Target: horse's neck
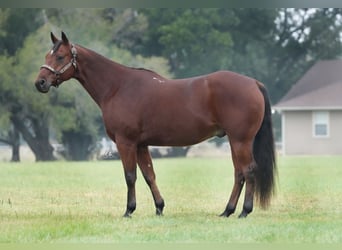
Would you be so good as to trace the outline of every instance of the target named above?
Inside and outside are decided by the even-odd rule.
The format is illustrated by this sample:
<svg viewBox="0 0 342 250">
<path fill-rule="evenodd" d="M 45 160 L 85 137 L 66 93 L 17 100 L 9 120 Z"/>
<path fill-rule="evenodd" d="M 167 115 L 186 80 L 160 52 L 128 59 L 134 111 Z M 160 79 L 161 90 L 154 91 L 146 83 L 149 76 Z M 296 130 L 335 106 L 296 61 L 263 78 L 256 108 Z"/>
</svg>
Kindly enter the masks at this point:
<svg viewBox="0 0 342 250">
<path fill-rule="evenodd" d="M 122 75 L 126 75 L 123 73 L 129 69 L 122 65 L 116 63 L 100 55 L 93 51 L 86 49 L 82 47 L 77 47 L 78 53 L 78 57 L 77 64 L 78 70 L 75 78 L 79 81 L 94 100 L 97 104 L 101 107 L 105 99 L 113 95 L 119 88 L 123 81 Z"/>
</svg>

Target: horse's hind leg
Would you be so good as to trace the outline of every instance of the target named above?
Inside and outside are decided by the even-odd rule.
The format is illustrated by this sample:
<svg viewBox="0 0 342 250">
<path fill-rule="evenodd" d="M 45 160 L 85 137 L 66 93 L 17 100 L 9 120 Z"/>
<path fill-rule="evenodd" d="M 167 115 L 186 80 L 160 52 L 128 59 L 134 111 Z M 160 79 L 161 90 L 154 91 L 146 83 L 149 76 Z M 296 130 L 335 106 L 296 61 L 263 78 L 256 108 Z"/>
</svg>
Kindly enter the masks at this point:
<svg viewBox="0 0 342 250">
<path fill-rule="evenodd" d="M 240 166 L 236 156 L 232 148 L 232 158 L 234 166 L 234 184 L 229 201 L 224 211 L 220 216 L 223 216 L 228 217 L 235 212 L 235 211 L 237 204 L 239 198 L 244 184 L 245 183 L 245 179 L 242 172 L 242 169 L 240 169 Z"/>
<path fill-rule="evenodd" d="M 253 161 L 252 150 L 252 142 L 245 143 L 241 142 L 231 142 L 231 148 L 233 161 L 234 165 L 235 175 L 234 185 L 231 196 L 225 210 L 221 215 L 227 217 L 231 214 L 235 212 L 236 206 L 244 184 L 246 181 L 246 189 L 245 198 L 243 206 L 243 210 L 239 217 L 245 217 L 252 211 L 253 207 L 254 183 L 253 167 L 254 167 Z"/>
<path fill-rule="evenodd" d="M 255 175 L 254 175 L 256 164 L 252 161 L 250 164 L 244 167 L 243 172 L 246 182 L 245 196 L 244 200 L 243 209 L 239 216 L 239 218 L 243 218 L 247 216 L 253 209 L 253 204 L 255 188 Z"/>
<path fill-rule="evenodd" d="M 236 206 L 243 187 L 245 181 L 243 176 L 242 172 L 235 169 L 234 180 L 234 184 L 230 198 L 226 207 L 224 211 L 220 216 L 223 216 L 228 217 L 235 212 Z"/>
<path fill-rule="evenodd" d="M 159 190 L 156 183 L 156 179 L 150 154 L 147 146 L 140 146 L 142 147 L 138 147 L 137 156 L 138 164 L 144 177 L 146 182 L 150 188 L 155 203 L 156 209 L 156 214 L 158 215 L 162 215 L 163 210 L 164 206 L 164 201 L 160 194 Z"/>
<path fill-rule="evenodd" d="M 244 203 L 243 204 L 243 209 L 238 218 L 243 218 L 247 216 L 253 209 L 253 205 L 255 185 L 255 178 L 254 174 L 255 168 L 255 164 L 253 156 L 253 140 L 242 143 L 236 143 L 235 148 L 237 156 L 237 161 L 244 177 L 246 183 Z"/>
</svg>

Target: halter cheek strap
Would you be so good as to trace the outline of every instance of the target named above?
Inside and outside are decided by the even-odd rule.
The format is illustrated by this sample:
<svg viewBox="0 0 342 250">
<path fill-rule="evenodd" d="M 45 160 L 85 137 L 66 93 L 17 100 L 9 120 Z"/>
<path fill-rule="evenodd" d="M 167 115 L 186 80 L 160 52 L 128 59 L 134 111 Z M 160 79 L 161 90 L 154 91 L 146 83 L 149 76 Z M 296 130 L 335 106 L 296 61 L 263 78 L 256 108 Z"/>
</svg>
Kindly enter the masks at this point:
<svg viewBox="0 0 342 250">
<path fill-rule="evenodd" d="M 77 69 L 76 59 L 77 55 L 77 51 L 74 45 L 72 44 L 71 43 L 71 48 L 72 58 L 70 62 L 63 66 L 60 70 L 56 70 L 52 67 L 46 64 L 44 64 L 40 67 L 41 69 L 44 68 L 49 70 L 56 75 L 57 79 L 57 83 L 58 83 L 60 79 L 59 79 L 62 74 L 66 71 L 72 66 L 76 69 Z"/>
</svg>

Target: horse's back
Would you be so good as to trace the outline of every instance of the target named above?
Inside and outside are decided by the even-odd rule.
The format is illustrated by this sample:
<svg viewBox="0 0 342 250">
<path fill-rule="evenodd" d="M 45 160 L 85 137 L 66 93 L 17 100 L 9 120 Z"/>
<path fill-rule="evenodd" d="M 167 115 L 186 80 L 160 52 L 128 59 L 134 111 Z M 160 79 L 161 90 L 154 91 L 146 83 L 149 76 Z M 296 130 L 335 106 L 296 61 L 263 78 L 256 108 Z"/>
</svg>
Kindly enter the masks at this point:
<svg viewBox="0 0 342 250">
<path fill-rule="evenodd" d="M 228 109 L 237 111 L 238 110 L 243 110 L 248 113 L 262 108 L 264 104 L 263 96 L 259 89 L 263 84 L 254 79 L 231 71 L 218 71 L 213 73 L 197 77 L 172 81 L 185 86 L 182 91 L 186 91 L 189 98 L 190 98 L 187 102 L 193 101 L 198 103 L 198 105 L 206 105 L 210 108 L 215 107 L 217 112 L 221 110 L 226 113 Z"/>
</svg>

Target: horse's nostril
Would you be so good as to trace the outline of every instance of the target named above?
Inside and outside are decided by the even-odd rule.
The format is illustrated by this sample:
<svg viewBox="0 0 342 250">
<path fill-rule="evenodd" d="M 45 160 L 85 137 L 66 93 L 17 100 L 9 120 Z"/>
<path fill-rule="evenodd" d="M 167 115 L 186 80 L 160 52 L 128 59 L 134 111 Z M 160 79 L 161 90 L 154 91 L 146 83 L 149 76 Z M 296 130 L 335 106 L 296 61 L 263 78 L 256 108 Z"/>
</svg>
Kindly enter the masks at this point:
<svg viewBox="0 0 342 250">
<path fill-rule="evenodd" d="M 44 79 L 40 79 L 38 82 L 38 83 L 40 86 L 44 86 L 46 81 Z"/>
<path fill-rule="evenodd" d="M 45 79 L 39 79 L 35 82 L 35 86 L 39 92 L 45 93 L 48 92 L 48 91 L 50 87 L 50 85 L 48 83 Z"/>
</svg>

